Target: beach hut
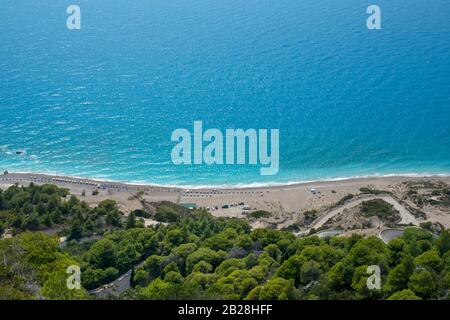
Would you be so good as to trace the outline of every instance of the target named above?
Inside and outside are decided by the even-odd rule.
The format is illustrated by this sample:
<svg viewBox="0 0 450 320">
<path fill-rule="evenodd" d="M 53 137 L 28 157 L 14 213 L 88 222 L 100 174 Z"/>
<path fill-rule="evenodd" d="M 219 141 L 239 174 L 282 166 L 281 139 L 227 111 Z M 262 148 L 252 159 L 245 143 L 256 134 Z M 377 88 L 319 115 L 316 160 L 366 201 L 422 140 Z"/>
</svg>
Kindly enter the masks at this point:
<svg viewBox="0 0 450 320">
<path fill-rule="evenodd" d="M 181 206 L 190 210 L 196 209 L 197 207 L 198 206 L 194 203 L 180 203 L 180 207 Z"/>
</svg>

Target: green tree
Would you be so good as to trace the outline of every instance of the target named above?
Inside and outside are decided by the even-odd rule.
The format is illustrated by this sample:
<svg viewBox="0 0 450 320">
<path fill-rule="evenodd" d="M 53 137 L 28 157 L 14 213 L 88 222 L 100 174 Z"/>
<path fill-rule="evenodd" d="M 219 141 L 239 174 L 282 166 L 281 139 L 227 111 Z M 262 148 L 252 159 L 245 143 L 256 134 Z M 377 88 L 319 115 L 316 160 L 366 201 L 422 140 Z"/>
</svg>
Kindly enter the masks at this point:
<svg viewBox="0 0 450 320">
<path fill-rule="evenodd" d="M 412 266 L 405 263 L 400 263 L 390 270 L 387 277 L 385 286 L 384 286 L 383 290 L 390 293 L 402 290 L 408 287 L 409 278 L 413 271 Z"/>
<path fill-rule="evenodd" d="M 397 292 L 396 292 L 390 296 L 387 300 L 422 300 L 421 298 L 417 296 L 414 292 L 408 289 L 404 289 L 404 290 Z"/>
<path fill-rule="evenodd" d="M 399 238 L 392 239 L 388 244 L 388 248 L 390 249 L 394 264 L 398 264 L 402 258 L 405 252 L 404 253 L 406 246 L 406 242 L 403 238 L 399 237 Z"/>
<path fill-rule="evenodd" d="M 213 290 L 221 293 L 225 299 L 241 299 L 245 297 L 250 291 L 258 285 L 257 281 L 253 278 L 252 278 L 247 270 L 235 270 L 228 275 L 224 277 L 219 278 L 212 289 Z"/>
<path fill-rule="evenodd" d="M 160 300 L 174 299 L 176 295 L 176 290 L 174 286 L 167 282 L 158 278 L 150 282 L 148 286 L 139 290 L 138 295 L 141 299 Z"/>
<path fill-rule="evenodd" d="M 276 261 L 280 263 L 283 257 L 281 250 L 279 250 L 278 246 L 275 244 L 269 244 L 263 249 Z"/>
<path fill-rule="evenodd" d="M 343 262 L 339 262 L 333 266 L 326 274 L 325 276 L 329 285 L 333 288 L 338 291 L 343 290 L 348 286 L 349 282 L 349 276 L 351 276 L 350 270 L 348 268 Z"/>
<path fill-rule="evenodd" d="M 91 235 L 94 231 L 96 227 L 95 228 L 95 223 L 91 217 L 88 217 L 84 223 L 83 228 L 83 232 L 87 234 L 87 235 Z"/>
<path fill-rule="evenodd" d="M 299 296 L 299 292 L 295 288 L 293 282 L 282 278 L 277 277 L 269 280 L 266 284 L 256 287 L 252 290 L 250 292 L 245 299 L 248 300 L 280 300 L 295 299 Z"/>
<path fill-rule="evenodd" d="M 136 213 L 132 212 L 128 215 L 126 225 L 127 230 L 128 229 L 135 228 L 136 226 L 136 219 L 135 214 Z"/>
<path fill-rule="evenodd" d="M 51 227 L 52 225 L 52 220 L 49 214 L 45 214 L 42 218 L 42 223 L 47 227 Z"/>
<path fill-rule="evenodd" d="M 172 262 L 166 265 L 163 270 L 163 274 L 165 275 L 169 272 L 173 271 L 178 273 L 179 272 L 179 268 L 177 263 L 174 261 L 172 261 Z"/>
<path fill-rule="evenodd" d="M 0 211 L 5 210 L 6 208 L 6 203 L 4 195 L 2 190 L 0 190 Z"/>
<path fill-rule="evenodd" d="M 431 272 L 427 270 L 418 270 L 411 275 L 409 283 L 409 287 L 414 293 L 423 298 L 428 298 L 432 297 L 436 290 L 437 286 L 434 278 Z"/>
<path fill-rule="evenodd" d="M 151 255 L 153 256 L 148 257 L 145 262 L 143 267 L 148 273 L 150 278 L 153 279 L 159 277 L 163 268 L 163 264 L 167 257 L 160 256 L 156 255 Z"/>
<path fill-rule="evenodd" d="M 186 264 L 187 271 L 190 272 L 197 263 L 201 261 L 204 261 L 214 266 L 218 264 L 220 258 L 216 252 L 208 248 L 199 248 L 199 249 L 192 253 L 187 257 Z"/>
<path fill-rule="evenodd" d="M 112 225 L 110 226 L 120 227 L 121 223 L 120 213 L 117 211 L 111 211 L 107 213 L 106 220 L 105 220 L 107 224 Z"/>
<path fill-rule="evenodd" d="M 250 236 L 243 234 L 245 235 L 240 235 L 235 241 L 235 246 L 242 248 L 246 250 L 250 250 L 253 248 L 254 244 L 254 243 Z"/>
<path fill-rule="evenodd" d="M 42 296 L 47 299 L 54 300 L 82 300 L 87 299 L 90 297 L 84 288 L 76 289 L 69 289 L 67 285 L 68 274 L 63 270 L 59 270 L 61 271 L 56 271 L 50 274 L 48 278 L 45 282 L 40 292 Z"/>
<path fill-rule="evenodd" d="M 59 208 L 60 204 L 60 200 L 58 195 L 54 194 L 52 194 L 49 199 L 49 201 L 47 205 L 47 210 L 50 212 L 54 211 Z"/>
<path fill-rule="evenodd" d="M 97 268 L 104 269 L 108 267 L 112 267 L 116 265 L 118 252 L 117 245 L 109 239 L 102 239 L 93 244 L 86 254 L 86 260 L 93 266 Z"/>
<path fill-rule="evenodd" d="M 450 251 L 450 231 L 448 230 L 444 230 L 441 234 L 439 238 L 436 240 L 436 244 L 438 249 L 442 256 L 443 255 Z"/>
<path fill-rule="evenodd" d="M 418 228 L 406 228 L 403 237 L 406 241 L 406 242 L 410 242 L 422 240 L 427 240 L 432 241 L 433 237 L 431 233 L 425 230 Z"/>
<path fill-rule="evenodd" d="M 384 270 L 388 269 L 390 262 L 390 253 L 388 249 L 382 240 L 374 237 L 359 240 L 350 250 L 346 259 L 352 266 L 356 267 L 364 265 L 377 265 Z"/>
<path fill-rule="evenodd" d="M 228 259 L 223 261 L 216 269 L 215 272 L 220 275 L 222 276 L 226 276 L 233 272 L 233 271 L 245 269 L 246 268 L 246 264 L 244 260 L 240 259 L 232 258 L 233 259 Z M 200 261 L 196 266 L 200 263 L 206 261 Z"/>
<path fill-rule="evenodd" d="M 138 251 L 136 245 L 132 243 L 127 243 L 124 247 L 119 250 L 117 254 L 116 265 L 119 270 L 124 271 L 128 269 L 134 264 L 139 261 L 141 255 Z"/>
<path fill-rule="evenodd" d="M 176 228 L 169 230 L 167 233 L 166 238 L 169 243 L 175 246 L 177 246 L 181 244 L 187 240 L 186 235 L 186 233 L 182 230 L 178 228 Z"/>
<path fill-rule="evenodd" d="M 144 287 L 147 286 L 149 278 L 149 273 L 142 269 L 138 271 L 137 271 L 134 276 L 134 280 L 133 281 L 136 286 Z"/>
<path fill-rule="evenodd" d="M 183 279 L 182 275 L 178 272 L 174 271 L 170 271 L 166 273 L 164 279 L 166 282 L 175 284 L 179 284 L 183 283 Z"/>
<path fill-rule="evenodd" d="M 42 203 L 44 202 L 39 202 L 36 207 L 36 210 L 39 215 L 43 215 L 43 214 L 47 213 L 47 210 L 44 204 Z"/>
<path fill-rule="evenodd" d="M 39 192 L 35 192 L 34 196 L 33 197 L 32 202 L 35 206 L 36 205 L 40 204 L 42 200 L 41 199 L 40 193 Z"/>
<path fill-rule="evenodd" d="M 415 258 L 415 265 L 420 266 L 434 270 L 436 272 L 440 272 L 443 266 L 443 261 L 439 256 L 439 255 L 436 251 L 432 250 L 431 251 L 427 251 Z"/>
<path fill-rule="evenodd" d="M 300 279 L 302 284 L 307 284 L 311 282 L 311 281 L 315 281 L 319 279 L 321 272 L 319 263 L 313 260 L 310 260 L 303 264 L 300 269 Z"/>
<path fill-rule="evenodd" d="M 204 261 L 200 261 L 194 266 L 192 272 L 208 273 L 212 271 L 213 270 L 213 266 L 211 264 Z"/>
<path fill-rule="evenodd" d="M 35 231 L 39 229 L 40 225 L 39 218 L 37 214 L 32 214 L 25 220 L 26 228 L 27 229 L 33 231 Z"/>
<path fill-rule="evenodd" d="M 73 240 L 81 239 L 83 236 L 83 231 L 80 220 L 76 219 L 72 222 L 72 224 L 70 228 L 69 239 L 75 239 Z"/>
<path fill-rule="evenodd" d="M 209 273 L 207 274 L 199 272 L 193 272 L 187 276 L 186 279 L 186 283 L 191 284 L 203 290 L 210 288 L 219 278 L 219 276 L 213 273 Z"/>
</svg>

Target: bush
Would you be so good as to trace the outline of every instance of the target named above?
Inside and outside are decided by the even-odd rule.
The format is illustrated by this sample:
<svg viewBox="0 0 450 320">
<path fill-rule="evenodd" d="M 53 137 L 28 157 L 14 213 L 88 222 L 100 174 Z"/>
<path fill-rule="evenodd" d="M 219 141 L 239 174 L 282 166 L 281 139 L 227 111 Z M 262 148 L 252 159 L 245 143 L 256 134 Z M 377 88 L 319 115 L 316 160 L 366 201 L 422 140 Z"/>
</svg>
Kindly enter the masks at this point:
<svg viewBox="0 0 450 320">
<path fill-rule="evenodd" d="M 156 213 L 155 214 L 155 220 L 162 222 L 174 222 L 178 221 L 180 217 L 178 213 L 172 208 L 168 206 L 164 205 L 160 205 L 162 206 L 159 206 Z"/>
<path fill-rule="evenodd" d="M 349 194 L 345 196 L 336 203 L 336 206 L 340 206 L 344 204 L 349 200 L 353 198 L 354 196 L 353 194 Z"/>
<path fill-rule="evenodd" d="M 249 216 L 257 219 L 264 218 L 269 218 L 272 214 L 272 213 L 267 211 L 261 210 L 256 210 L 258 211 L 251 212 L 249 215 Z"/>
<path fill-rule="evenodd" d="M 364 216 L 369 217 L 377 216 L 381 219 L 388 220 L 386 221 L 394 222 L 398 221 L 400 217 L 398 211 L 394 209 L 393 205 L 390 204 L 380 199 L 375 199 L 373 200 L 363 201 L 361 205 L 361 212 Z"/>
<path fill-rule="evenodd" d="M 360 192 L 364 194 L 371 194 L 375 195 L 384 194 L 393 194 L 389 191 L 386 191 L 382 190 L 374 189 L 367 187 L 362 187 L 361 189 L 360 187 Z"/>
<path fill-rule="evenodd" d="M 151 217 L 150 213 L 146 212 L 146 211 L 139 209 L 135 209 L 137 210 L 132 211 L 136 217 L 148 218 L 152 218 Z"/>
</svg>

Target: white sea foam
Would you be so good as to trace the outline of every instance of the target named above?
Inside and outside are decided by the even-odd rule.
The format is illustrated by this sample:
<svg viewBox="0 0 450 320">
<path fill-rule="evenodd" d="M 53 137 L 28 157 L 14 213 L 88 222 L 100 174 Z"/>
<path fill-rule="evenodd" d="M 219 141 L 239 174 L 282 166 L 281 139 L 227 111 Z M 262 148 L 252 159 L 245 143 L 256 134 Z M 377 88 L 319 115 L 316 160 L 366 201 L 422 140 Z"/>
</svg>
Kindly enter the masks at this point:
<svg viewBox="0 0 450 320">
<path fill-rule="evenodd" d="M 149 181 L 137 180 L 121 180 L 99 177 L 95 177 L 75 175 L 70 175 L 62 173 L 47 171 L 42 171 L 38 172 L 32 171 L 16 171 L 10 173 L 45 175 L 55 177 L 66 177 L 70 179 L 88 179 L 100 183 L 116 183 L 143 186 L 150 186 L 171 188 L 194 189 L 237 189 L 260 188 L 291 186 L 303 184 L 309 184 L 340 181 L 346 181 L 358 179 L 383 178 L 390 177 L 424 178 L 427 177 L 450 177 L 450 173 L 429 173 L 425 172 L 419 173 L 399 173 L 381 174 L 361 175 L 307 180 L 293 180 L 285 182 L 250 183 L 222 184 L 204 184 L 200 185 L 190 184 L 186 184 L 154 183 Z"/>
</svg>

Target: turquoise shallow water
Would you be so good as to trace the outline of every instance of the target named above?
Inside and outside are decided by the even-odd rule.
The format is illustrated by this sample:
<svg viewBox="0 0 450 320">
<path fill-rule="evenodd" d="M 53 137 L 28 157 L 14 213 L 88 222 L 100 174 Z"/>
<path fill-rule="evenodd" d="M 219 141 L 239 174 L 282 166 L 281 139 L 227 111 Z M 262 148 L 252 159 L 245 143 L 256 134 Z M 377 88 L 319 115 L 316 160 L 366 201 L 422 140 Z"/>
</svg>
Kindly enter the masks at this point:
<svg viewBox="0 0 450 320">
<path fill-rule="evenodd" d="M 356 176 L 394 174 L 450 174 L 450 2 L 445 0 L 376 1 L 382 10 L 382 30 L 372 31 L 366 29 L 366 9 L 370 2 L 358 0 L 335 1 L 291 0 L 196 0 L 76 1 L 82 12 L 82 31 L 66 30 L 66 8 L 73 1 L 49 1 L 3 0 L 0 5 L 0 170 L 58 173 L 116 180 L 189 185 L 213 185 L 288 182 Z M 194 120 L 202 120 L 205 128 L 280 128 L 280 170 L 277 176 L 260 176 L 258 166 L 174 166 L 170 160 L 172 130 L 179 128 L 192 129 Z M 25 150 L 23 155 L 16 155 L 15 150 Z"/>
</svg>

